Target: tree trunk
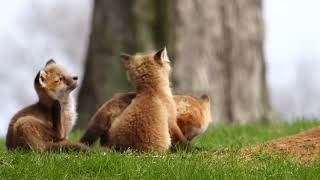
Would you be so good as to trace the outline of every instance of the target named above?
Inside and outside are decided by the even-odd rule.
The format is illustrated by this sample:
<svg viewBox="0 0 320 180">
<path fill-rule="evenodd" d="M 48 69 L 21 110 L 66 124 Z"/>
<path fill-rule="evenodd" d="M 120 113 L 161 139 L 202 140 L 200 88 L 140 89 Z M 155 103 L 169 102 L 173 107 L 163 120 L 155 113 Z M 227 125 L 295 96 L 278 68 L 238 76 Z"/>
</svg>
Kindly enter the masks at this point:
<svg viewBox="0 0 320 180">
<path fill-rule="evenodd" d="M 226 1 L 214 0 L 144 0 L 126 1 L 96 0 L 95 4 L 89 48 L 85 69 L 85 75 L 79 97 L 79 127 L 85 127 L 90 117 L 102 103 L 115 93 L 129 91 L 130 87 L 127 81 L 123 66 L 118 55 L 124 52 L 129 53 L 157 49 L 166 45 L 174 64 L 173 77 L 176 92 L 180 93 L 194 94 L 207 93 L 212 99 L 213 116 L 215 121 L 228 121 L 244 123 L 250 121 L 260 121 L 269 119 L 270 110 L 266 85 L 265 70 L 263 51 L 263 24 L 260 0 L 230 0 Z"/>
<path fill-rule="evenodd" d="M 95 0 L 94 11 L 92 23 L 92 29 L 85 68 L 85 74 L 79 94 L 79 102 L 78 111 L 80 114 L 78 123 L 78 127 L 86 127 L 88 120 L 102 103 L 115 92 L 128 91 L 129 86 L 126 80 L 124 68 L 121 64 L 119 56 L 121 52 L 133 46 L 134 41 L 130 40 L 133 36 L 133 31 L 127 31 L 126 28 L 132 28 L 129 19 L 131 14 L 125 13 L 125 9 L 130 5 L 124 7 L 122 1 L 100 0 Z"/>
<path fill-rule="evenodd" d="M 269 121 L 271 109 L 270 109 L 266 85 L 265 66 L 263 51 L 264 30 L 262 15 L 262 2 L 259 0 L 230 0 L 226 1 L 214 0 L 177 0 L 175 7 L 176 16 L 175 47 L 175 61 L 174 76 L 179 80 L 177 90 L 189 93 L 209 93 L 213 103 L 212 109 L 214 121 L 229 121 L 243 123 L 251 121 Z"/>
<path fill-rule="evenodd" d="M 146 0 L 138 0 L 132 1 L 120 0 L 116 1 L 108 0 L 95 0 L 92 24 L 92 29 L 87 57 L 85 67 L 85 74 L 79 94 L 79 104 L 78 109 L 79 115 L 78 127 L 85 128 L 89 119 L 101 104 L 102 104 L 115 93 L 132 91 L 126 78 L 126 74 L 120 58 L 120 53 L 133 53 L 140 51 L 150 50 L 155 48 L 155 38 L 161 44 L 166 44 L 161 40 L 168 39 L 167 33 L 158 27 L 158 21 L 167 24 L 166 20 L 160 20 L 158 12 L 166 8 L 164 2 L 166 1 Z"/>
</svg>

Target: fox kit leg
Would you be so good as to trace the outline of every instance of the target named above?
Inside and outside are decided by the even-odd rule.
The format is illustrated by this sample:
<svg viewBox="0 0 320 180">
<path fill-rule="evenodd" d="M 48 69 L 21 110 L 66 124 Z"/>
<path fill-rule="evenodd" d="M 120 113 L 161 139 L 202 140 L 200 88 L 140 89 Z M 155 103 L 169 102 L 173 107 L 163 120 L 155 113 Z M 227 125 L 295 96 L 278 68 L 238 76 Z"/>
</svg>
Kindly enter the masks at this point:
<svg viewBox="0 0 320 180">
<path fill-rule="evenodd" d="M 171 123 L 170 124 L 170 128 L 169 128 L 171 139 L 171 144 L 174 145 L 179 144 L 183 145 L 187 145 L 188 143 L 188 142 L 187 138 L 186 138 L 177 124 L 178 123 L 173 122 Z"/>
<path fill-rule="evenodd" d="M 60 121 L 62 121 L 61 114 L 61 107 L 59 102 L 57 101 L 55 101 L 52 108 L 52 114 L 53 130 L 56 132 L 57 136 L 57 140 L 63 140 L 67 137 L 65 128 L 63 122 Z"/>
<path fill-rule="evenodd" d="M 111 118 L 109 113 L 107 112 L 100 112 L 96 114 L 95 114 L 91 120 L 88 128 L 82 137 L 81 136 L 80 142 L 89 146 L 91 146 L 98 138 L 102 137 L 105 132 L 108 132 L 111 125 Z"/>
<path fill-rule="evenodd" d="M 80 141 L 80 142 L 89 146 L 90 146 L 102 135 L 103 131 L 104 130 L 99 127 L 101 126 L 97 126 L 94 125 L 90 126 L 89 127 L 81 138 Z"/>
<path fill-rule="evenodd" d="M 100 137 L 100 145 L 106 147 L 104 146 L 108 146 L 108 139 L 109 141 L 107 132 L 104 132 Z"/>
<path fill-rule="evenodd" d="M 113 97 L 100 108 L 90 120 L 88 128 L 82 137 L 80 141 L 81 142 L 90 146 L 100 137 L 100 145 L 103 146 L 107 146 L 108 142 L 109 130 L 114 119 L 120 115 L 130 104 L 132 100 L 136 97 L 136 93 L 129 93 L 125 94 L 118 94 Z"/>
<path fill-rule="evenodd" d="M 46 149 L 46 141 L 49 141 L 55 138 L 53 133 L 49 126 L 45 124 L 41 121 L 33 117 L 28 117 L 28 116 L 22 118 L 18 120 L 14 126 L 15 131 L 16 135 L 16 146 L 19 147 L 26 149 L 31 149 L 38 150 L 42 151 Z"/>
<path fill-rule="evenodd" d="M 184 135 L 182 131 L 178 125 L 177 122 L 177 116 L 176 107 L 174 106 L 169 110 L 169 114 L 170 114 L 168 118 L 169 132 L 171 139 L 171 145 L 174 145 L 179 144 L 184 145 L 188 144 L 188 140 L 187 139 Z"/>
<path fill-rule="evenodd" d="M 44 150 L 51 151 L 71 151 L 84 152 L 89 151 L 89 147 L 83 144 L 66 139 L 63 140 L 58 142 L 47 142 L 46 145 L 46 149 Z"/>
<path fill-rule="evenodd" d="M 17 146 L 25 149 L 29 149 L 41 151 L 60 150 L 85 151 L 88 150 L 88 147 L 79 143 L 73 142 L 69 140 L 57 141 L 56 142 L 53 140 L 57 139 L 55 131 L 48 125 L 37 119 L 32 117 L 26 117 L 20 118 L 15 125 L 17 136 Z"/>
</svg>

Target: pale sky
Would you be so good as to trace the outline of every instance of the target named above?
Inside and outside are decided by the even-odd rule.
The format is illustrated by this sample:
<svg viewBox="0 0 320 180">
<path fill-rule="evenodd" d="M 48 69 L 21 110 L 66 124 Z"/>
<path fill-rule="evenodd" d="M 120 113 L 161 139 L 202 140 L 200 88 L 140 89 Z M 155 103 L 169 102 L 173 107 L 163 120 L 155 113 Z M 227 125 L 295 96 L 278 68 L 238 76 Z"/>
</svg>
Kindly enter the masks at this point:
<svg viewBox="0 0 320 180">
<path fill-rule="evenodd" d="M 296 76 L 296 68 L 299 63 L 304 60 L 315 61 L 315 66 L 320 67 L 320 25 L 319 21 L 320 13 L 320 0 L 264 0 L 264 10 L 266 29 L 266 44 L 265 53 L 269 69 L 268 72 L 268 78 L 271 86 L 285 86 L 295 80 Z"/>
</svg>

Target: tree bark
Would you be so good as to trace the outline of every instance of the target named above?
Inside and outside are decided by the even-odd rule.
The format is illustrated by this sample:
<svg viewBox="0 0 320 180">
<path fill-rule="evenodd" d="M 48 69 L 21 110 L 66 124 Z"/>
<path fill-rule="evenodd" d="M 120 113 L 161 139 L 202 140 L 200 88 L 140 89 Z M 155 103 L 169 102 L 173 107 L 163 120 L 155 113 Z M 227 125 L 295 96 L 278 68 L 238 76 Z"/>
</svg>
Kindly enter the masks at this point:
<svg viewBox="0 0 320 180">
<path fill-rule="evenodd" d="M 188 93 L 208 93 L 212 100 L 213 105 L 212 114 L 215 121 L 229 121 L 243 123 L 251 121 L 267 121 L 270 119 L 271 111 L 266 85 L 265 66 L 263 51 L 264 29 L 262 15 L 262 2 L 259 0 L 230 0 L 226 1 L 214 0 L 177 0 L 175 7 L 176 16 L 175 47 L 175 63 L 174 74 L 178 80 L 178 90 Z"/>
<path fill-rule="evenodd" d="M 94 11 L 92 23 L 92 29 L 87 57 L 86 60 L 84 77 L 79 94 L 79 100 L 78 111 L 80 114 L 77 126 L 80 127 L 85 128 L 89 119 L 102 103 L 115 92 L 126 91 L 130 88 L 126 80 L 124 68 L 121 64 L 119 57 L 120 53 L 132 46 L 134 42 L 130 39 L 134 36 L 132 30 L 127 31 L 126 28 L 131 28 L 129 19 L 131 15 L 123 12 L 131 5 L 123 6 L 123 1 L 100 0 L 96 0 L 94 6 Z"/>
<path fill-rule="evenodd" d="M 132 54 L 138 51 L 144 51 L 154 49 L 155 43 L 155 39 L 168 39 L 166 34 L 162 29 L 158 28 L 158 21 L 166 23 L 166 21 L 160 19 L 157 12 L 164 8 L 163 1 L 149 0 L 138 0 L 132 1 L 120 0 L 116 1 L 108 0 L 95 0 L 94 7 L 94 11 L 92 23 L 92 29 L 87 57 L 86 60 L 84 77 L 79 94 L 79 102 L 78 111 L 80 115 L 77 126 L 81 128 L 85 128 L 89 119 L 97 109 L 101 105 L 114 94 L 120 92 L 128 92 L 132 89 L 127 80 L 125 70 L 120 58 L 120 53 L 127 53 Z M 165 42 L 158 40 L 159 44 L 165 44 Z"/>
</svg>

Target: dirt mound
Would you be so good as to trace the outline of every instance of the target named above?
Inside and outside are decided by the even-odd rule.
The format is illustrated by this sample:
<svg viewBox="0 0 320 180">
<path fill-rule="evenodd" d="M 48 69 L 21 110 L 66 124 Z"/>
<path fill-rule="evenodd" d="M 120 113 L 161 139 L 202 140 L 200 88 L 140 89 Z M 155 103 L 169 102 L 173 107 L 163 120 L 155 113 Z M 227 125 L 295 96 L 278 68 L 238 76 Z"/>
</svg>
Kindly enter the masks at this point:
<svg viewBox="0 0 320 180">
<path fill-rule="evenodd" d="M 241 149 L 242 153 L 247 154 L 255 152 L 261 152 L 282 153 L 286 153 L 293 157 L 303 161 L 311 161 L 316 159 L 320 159 L 320 127 L 301 132 L 297 134 L 273 140 L 268 141 L 265 143 L 248 147 Z"/>
</svg>

